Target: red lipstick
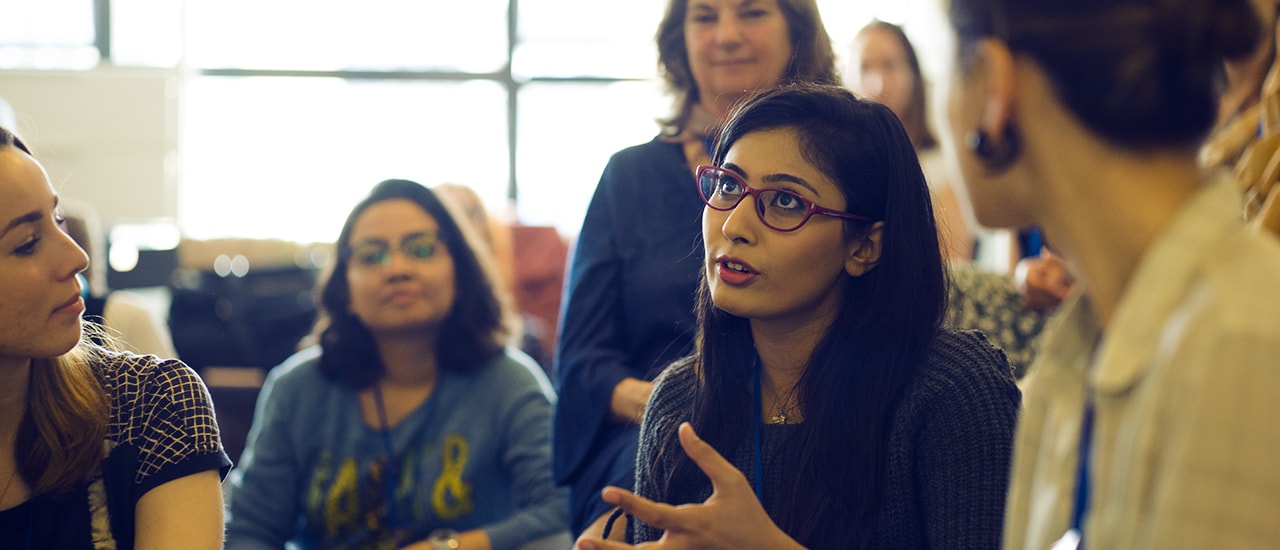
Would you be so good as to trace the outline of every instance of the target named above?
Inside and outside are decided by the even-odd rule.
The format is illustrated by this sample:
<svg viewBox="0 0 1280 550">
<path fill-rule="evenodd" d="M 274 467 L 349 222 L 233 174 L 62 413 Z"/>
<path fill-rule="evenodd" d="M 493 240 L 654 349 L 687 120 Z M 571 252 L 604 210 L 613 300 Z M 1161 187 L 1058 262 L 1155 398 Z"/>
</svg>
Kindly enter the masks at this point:
<svg viewBox="0 0 1280 550">
<path fill-rule="evenodd" d="M 750 265 L 738 259 L 729 257 L 721 257 L 717 259 L 717 274 L 721 281 L 732 286 L 743 286 L 748 284 L 754 280 L 758 275 Z"/>
</svg>

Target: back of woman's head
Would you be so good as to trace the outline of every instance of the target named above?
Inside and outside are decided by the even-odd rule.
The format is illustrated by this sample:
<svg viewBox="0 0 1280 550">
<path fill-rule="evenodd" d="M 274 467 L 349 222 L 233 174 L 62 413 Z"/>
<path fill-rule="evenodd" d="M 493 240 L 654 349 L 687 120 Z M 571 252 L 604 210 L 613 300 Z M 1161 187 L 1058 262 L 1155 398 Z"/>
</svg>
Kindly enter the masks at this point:
<svg viewBox="0 0 1280 550">
<path fill-rule="evenodd" d="M 873 269 L 859 277 L 845 276 L 840 312 L 809 358 L 799 389 L 804 419 L 790 447 L 799 466 L 788 480 L 790 490 L 775 520 L 789 533 L 811 547 L 859 547 L 867 544 L 881 484 L 888 428 L 898 402 L 936 337 L 946 305 L 945 275 L 928 191 L 912 145 L 896 116 L 884 105 L 861 99 L 839 86 L 792 85 L 765 92 L 741 105 L 719 135 L 714 157 L 719 165 L 735 142 L 750 133 L 786 128 L 796 131 L 802 156 L 836 183 L 846 197 L 846 211 L 867 217 L 869 221 L 844 221 L 846 239 L 864 239 L 878 222 L 883 222 L 880 260 Z M 755 360 L 747 322 L 714 306 L 704 281 L 698 304 L 701 326 L 700 368 L 705 382 L 695 399 L 694 424 L 712 444 L 728 445 L 745 430 L 739 410 L 753 410 L 747 389 L 751 373 L 742 367 Z M 670 483 L 685 483 L 693 468 L 686 462 Z"/>
<path fill-rule="evenodd" d="M 777 0 L 778 5 L 787 22 L 789 40 L 793 48 L 793 58 L 780 82 L 808 82 L 824 84 L 838 84 L 833 48 L 815 0 Z M 691 70 L 685 35 L 685 22 L 689 7 L 689 0 L 669 0 L 656 36 L 659 58 L 660 73 L 675 103 L 673 116 L 664 122 L 667 132 L 677 133 L 684 129 L 691 107 L 700 100 L 697 83 Z"/>
<path fill-rule="evenodd" d="M 456 215 L 428 188 L 409 180 L 391 179 L 379 183 L 352 210 L 345 222 L 336 243 L 336 258 L 319 289 L 319 316 L 313 335 L 322 347 L 320 371 L 355 388 L 367 387 L 382 377 L 383 368 L 372 334 L 350 308 L 351 293 L 347 272 L 353 253 L 351 239 L 356 222 L 368 208 L 380 202 L 399 199 L 413 202 L 438 223 L 437 237 L 444 245 L 453 262 L 456 291 L 454 303 L 441 325 L 436 354 L 442 369 L 467 370 L 478 367 L 485 361 L 501 351 L 510 336 L 510 313 L 496 281 L 495 268 L 489 255 L 477 254 L 475 246 L 479 238 L 468 225 L 458 223 Z"/>
<path fill-rule="evenodd" d="M 483 202 L 478 193 L 468 185 L 447 182 L 435 185 L 432 189 L 436 196 L 457 214 L 461 220 L 470 225 L 477 235 L 486 246 L 493 248 L 494 243 L 490 228 L 491 221 Z"/>
<path fill-rule="evenodd" d="M 959 43 L 960 63 L 968 63 L 980 38 L 992 37 L 1004 41 L 1014 53 L 1030 57 L 1047 73 L 1061 101 L 1093 132 L 1121 147 L 1138 150 L 1165 147 L 1194 147 L 1208 133 L 1215 119 L 1217 104 L 1215 81 L 1223 60 L 1249 54 L 1258 41 L 1261 27 L 1247 0 L 951 0 L 950 18 Z"/>
</svg>

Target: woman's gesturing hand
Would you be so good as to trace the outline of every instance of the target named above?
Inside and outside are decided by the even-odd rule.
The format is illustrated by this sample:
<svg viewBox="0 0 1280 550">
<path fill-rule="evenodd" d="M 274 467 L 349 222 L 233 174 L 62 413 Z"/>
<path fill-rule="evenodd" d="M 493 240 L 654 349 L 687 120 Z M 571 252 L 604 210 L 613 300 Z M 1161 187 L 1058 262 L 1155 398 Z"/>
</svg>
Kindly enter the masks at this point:
<svg viewBox="0 0 1280 550">
<path fill-rule="evenodd" d="M 634 546 L 622 543 L 593 539 L 580 540 L 576 547 L 580 550 L 619 550 L 631 548 L 666 549 L 740 549 L 745 548 L 796 549 L 802 547 L 778 528 L 766 513 L 745 476 L 713 448 L 698 437 L 691 425 L 686 422 L 679 427 L 679 439 L 685 452 L 709 478 L 713 487 L 713 494 L 704 503 L 676 506 L 654 502 L 617 487 L 604 488 L 602 495 L 603 500 L 619 507 L 648 525 L 666 532 L 660 540 Z"/>
</svg>

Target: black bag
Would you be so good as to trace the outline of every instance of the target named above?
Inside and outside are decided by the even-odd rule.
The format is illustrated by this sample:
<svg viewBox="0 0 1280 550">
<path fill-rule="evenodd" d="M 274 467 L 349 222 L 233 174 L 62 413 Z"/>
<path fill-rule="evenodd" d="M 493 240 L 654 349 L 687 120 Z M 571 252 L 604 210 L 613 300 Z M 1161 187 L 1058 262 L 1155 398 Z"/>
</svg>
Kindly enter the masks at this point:
<svg viewBox="0 0 1280 550">
<path fill-rule="evenodd" d="M 223 277 L 211 271 L 184 271 L 173 277 L 169 324 L 175 348 L 183 361 L 198 371 L 208 366 L 260 367 L 269 370 L 295 352 L 299 342 L 312 328 L 316 312 L 313 296 L 318 270 L 293 267 L 254 269 L 242 277 L 231 275 Z"/>
</svg>

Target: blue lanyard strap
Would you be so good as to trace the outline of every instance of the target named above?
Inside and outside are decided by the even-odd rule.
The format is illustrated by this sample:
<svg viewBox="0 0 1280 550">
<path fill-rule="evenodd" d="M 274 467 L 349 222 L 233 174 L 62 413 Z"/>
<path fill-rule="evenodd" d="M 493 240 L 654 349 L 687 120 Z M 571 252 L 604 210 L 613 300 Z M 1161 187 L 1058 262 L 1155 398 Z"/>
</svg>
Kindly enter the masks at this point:
<svg viewBox="0 0 1280 550">
<path fill-rule="evenodd" d="M 1094 417 L 1094 401 L 1091 390 L 1087 390 L 1090 394 L 1086 396 L 1081 427 L 1077 473 L 1077 480 L 1071 526 L 1077 533 L 1083 533 L 1083 526 L 1088 507 L 1091 481 L 1090 456 L 1091 452 Z"/>
<path fill-rule="evenodd" d="M 754 456 L 755 492 L 758 499 L 763 506 L 763 490 L 762 431 L 762 375 L 760 362 L 758 356 L 755 361 L 755 370 L 754 429 Z"/>
<path fill-rule="evenodd" d="M 394 458 L 394 449 L 391 432 L 380 387 L 375 382 L 374 389 L 374 395 L 380 422 L 380 430 L 386 454 L 386 468 L 384 480 L 387 484 L 388 514 L 388 529 L 394 535 L 394 527 L 397 514 L 396 492 L 397 484 L 397 473 Z"/>
<path fill-rule="evenodd" d="M 1089 509 L 1089 501 L 1091 486 L 1091 471 L 1090 458 L 1092 449 L 1095 414 L 1095 394 L 1086 377 L 1083 408 L 1080 429 L 1076 483 L 1070 527 L 1061 539 L 1054 545 L 1053 549 L 1064 548 L 1084 550 L 1084 525 Z M 1090 365 L 1097 361 L 1103 335 L 1099 333 L 1092 347 Z"/>
</svg>

